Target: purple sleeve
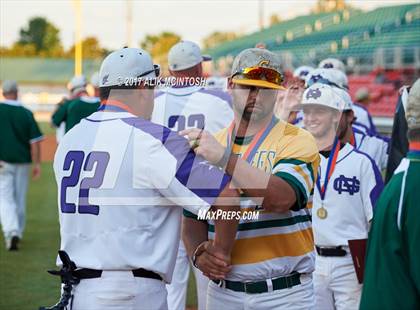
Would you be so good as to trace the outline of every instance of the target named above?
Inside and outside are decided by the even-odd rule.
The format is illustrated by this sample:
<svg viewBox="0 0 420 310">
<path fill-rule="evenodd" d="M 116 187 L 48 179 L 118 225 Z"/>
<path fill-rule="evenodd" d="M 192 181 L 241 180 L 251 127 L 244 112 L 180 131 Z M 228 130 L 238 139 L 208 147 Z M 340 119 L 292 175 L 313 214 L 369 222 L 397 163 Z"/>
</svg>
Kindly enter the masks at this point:
<svg viewBox="0 0 420 310">
<path fill-rule="evenodd" d="M 229 176 L 225 174 L 219 169 L 209 164 L 201 156 L 197 156 L 190 147 L 188 141 L 177 133 L 163 126 L 155 124 L 140 118 L 128 118 L 123 121 L 149 134 L 160 141 L 165 148 L 177 161 L 175 178 L 185 187 L 208 203 L 213 204 L 215 200 L 220 194 L 230 180 Z"/>
<path fill-rule="evenodd" d="M 374 160 L 367 154 L 355 149 L 355 152 L 365 155 L 369 160 L 375 177 L 375 185 L 372 189 L 369 195 L 371 203 L 373 209 L 375 209 L 376 203 L 384 187 L 384 185 L 382 177 L 378 167 L 377 166 Z"/>
</svg>

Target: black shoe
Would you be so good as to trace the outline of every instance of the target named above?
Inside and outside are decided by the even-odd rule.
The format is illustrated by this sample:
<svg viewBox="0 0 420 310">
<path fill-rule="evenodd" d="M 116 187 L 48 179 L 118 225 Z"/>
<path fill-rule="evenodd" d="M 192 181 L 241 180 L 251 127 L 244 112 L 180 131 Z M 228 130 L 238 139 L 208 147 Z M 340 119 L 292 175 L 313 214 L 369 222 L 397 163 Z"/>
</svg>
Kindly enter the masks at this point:
<svg viewBox="0 0 420 310">
<path fill-rule="evenodd" d="M 13 236 L 11 240 L 10 247 L 9 246 L 9 251 L 17 251 L 18 249 L 18 244 L 20 240 L 19 237 L 15 236 Z"/>
</svg>

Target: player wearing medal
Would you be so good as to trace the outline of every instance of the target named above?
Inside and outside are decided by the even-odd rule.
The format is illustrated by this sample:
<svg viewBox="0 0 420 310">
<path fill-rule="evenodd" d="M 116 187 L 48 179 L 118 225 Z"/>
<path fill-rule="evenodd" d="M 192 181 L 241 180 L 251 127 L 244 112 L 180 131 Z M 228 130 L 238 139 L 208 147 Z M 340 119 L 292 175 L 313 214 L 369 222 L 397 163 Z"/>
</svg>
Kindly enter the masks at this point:
<svg viewBox="0 0 420 310">
<path fill-rule="evenodd" d="M 259 47 L 242 51 L 236 58 L 233 64 L 229 85 L 233 100 L 234 120 L 230 126 L 224 129 L 214 137 L 208 133 L 195 129 L 190 129 L 179 133 L 196 142 L 195 152 L 202 155 L 210 162 L 222 166 L 233 179 L 232 184 L 241 189 L 241 211 L 260 211 L 258 219 L 241 219 L 232 253 L 231 271 L 227 272 L 224 281 L 214 280 L 209 283 L 207 299 L 207 309 L 312 309 L 314 304 L 313 296 L 312 277 L 314 266 L 314 249 L 310 217 L 306 205 L 311 196 L 319 161 L 318 152 L 313 137 L 305 131 L 274 117 L 273 109 L 279 89 L 283 89 L 279 56 Z M 197 221 L 190 212 L 185 212 L 183 238 L 188 252 L 196 266 L 206 275 L 219 265 L 207 248 L 208 240 L 214 240 L 214 221 Z"/>
<path fill-rule="evenodd" d="M 349 144 L 341 143 L 336 134 L 342 112 L 351 109 L 344 98 L 331 86 L 319 83 L 315 83 L 304 92 L 302 103 L 305 128 L 315 137 L 320 153 L 321 161 L 313 201 L 313 224 L 314 236 L 317 254 L 314 276 L 315 304 L 315 309 L 358 309 L 361 291 L 361 286 L 358 282 L 348 246 L 348 240 L 359 239 L 366 239 L 369 231 L 369 224 L 373 215 L 373 208 L 382 189 L 383 183 L 378 168 L 372 159 Z"/>
<path fill-rule="evenodd" d="M 347 79 L 345 75 L 340 71 L 333 69 L 315 69 L 309 76 L 307 80 L 307 85 L 308 87 L 316 83 L 326 84 L 334 88 L 335 92 L 338 92 L 341 97 L 346 101 L 346 106 L 351 107 L 343 112 L 339 128 L 337 134 L 343 143 L 349 143 L 360 151 L 365 153 L 373 159 L 380 170 L 385 169 L 388 161 L 388 143 L 384 138 L 377 136 L 373 136 L 366 133 L 357 121 L 355 105 L 352 101 L 351 98 L 346 89 Z"/>
<path fill-rule="evenodd" d="M 54 158 L 54 170 L 58 188 L 58 194 L 61 242 L 60 249 L 67 252 L 77 267 L 69 265 L 63 258 L 62 280 L 75 279 L 73 292 L 65 290 L 64 300 L 73 295 L 72 309 L 167 309 L 166 289 L 165 284 L 171 282 L 180 237 L 181 205 L 192 213 L 205 212 L 209 210 L 239 210 L 238 191 L 228 187 L 230 178 L 217 168 L 211 166 L 191 150 L 186 139 L 165 127 L 149 121 L 153 109 L 154 91 L 145 80 L 154 79 L 159 75 L 159 69 L 145 50 L 134 48 L 125 48 L 109 54 L 103 61 L 100 72 L 100 94 L 103 104 L 98 111 L 83 120 L 66 134 L 60 143 Z M 216 236 L 210 248 L 221 260 L 229 262 L 238 220 L 221 220 L 216 222 Z M 219 199 L 229 197 L 231 205 L 220 206 Z M 135 85 L 120 83 L 136 79 L 142 81 Z M 220 279 L 217 269 L 211 276 Z"/>
</svg>

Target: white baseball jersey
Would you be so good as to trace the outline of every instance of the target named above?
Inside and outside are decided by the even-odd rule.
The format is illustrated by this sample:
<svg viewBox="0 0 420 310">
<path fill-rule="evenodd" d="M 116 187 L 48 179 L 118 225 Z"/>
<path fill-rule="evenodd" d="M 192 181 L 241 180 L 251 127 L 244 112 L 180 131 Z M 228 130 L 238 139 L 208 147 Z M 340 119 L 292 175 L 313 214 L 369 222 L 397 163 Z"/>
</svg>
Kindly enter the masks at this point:
<svg viewBox="0 0 420 310">
<path fill-rule="evenodd" d="M 353 103 L 353 108 L 354 114 L 356 118 L 353 125 L 366 134 L 373 135 L 377 134 L 376 128 L 372 120 L 372 118 L 367 109 L 359 104 L 355 103 Z"/>
<path fill-rule="evenodd" d="M 375 162 L 378 168 L 381 170 L 387 169 L 386 168 L 388 160 L 388 150 L 389 146 L 388 142 L 381 138 L 376 136 L 370 136 L 357 129 L 358 128 L 353 127 L 354 136 L 355 144 L 356 149 L 360 150 L 361 152 L 365 153 L 371 157 Z"/>
<path fill-rule="evenodd" d="M 178 131 L 188 128 L 203 128 L 211 133 L 215 133 L 223 128 L 227 127 L 233 119 L 233 112 L 231 106 L 231 99 L 229 94 L 221 90 L 211 90 L 196 86 L 190 87 L 168 88 L 157 93 L 155 99 L 155 104 L 152 116 L 152 121 L 159 124 L 163 124 L 173 130 Z"/>
<path fill-rule="evenodd" d="M 318 217 L 317 212 L 322 206 L 321 197 L 317 186 L 314 193 L 312 214 L 314 238 L 315 244 L 319 246 L 331 246 L 348 245 L 348 240 L 355 239 L 363 239 L 368 237 L 369 223 L 373 215 L 373 210 L 377 199 L 382 190 L 383 186 L 382 178 L 376 165 L 367 155 L 357 150 L 349 144 L 345 144 L 339 152 L 336 165 L 328 184 L 323 205 L 327 212 L 327 216 L 324 220 Z M 323 186 L 328 162 L 329 159 L 320 154 L 321 161 L 319 171 L 320 183 L 321 187 Z"/>
<path fill-rule="evenodd" d="M 187 140 L 167 128 L 137 117 L 115 106 L 108 106 L 110 111 L 98 111 L 83 120 L 66 134 L 59 145 L 54 160 L 54 170 L 58 188 L 58 198 L 61 240 L 61 249 L 66 251 L 78 267 L 106 270 L 128 270 L 143 268 L 159 273 L 167 283 L 171 281 L 179 242 L 182 207 L 197 214 L 199 210 L 208 210 L 229 179 L 220 170 L 209 165 L 191 150 Z"/>
</svg>

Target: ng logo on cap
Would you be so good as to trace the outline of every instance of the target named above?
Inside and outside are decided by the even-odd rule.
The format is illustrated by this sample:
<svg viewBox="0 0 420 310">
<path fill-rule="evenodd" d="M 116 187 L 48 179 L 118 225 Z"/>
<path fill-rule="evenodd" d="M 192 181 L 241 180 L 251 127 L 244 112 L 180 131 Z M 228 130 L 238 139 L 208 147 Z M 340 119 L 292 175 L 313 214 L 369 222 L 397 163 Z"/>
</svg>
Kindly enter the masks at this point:
<svg viewBox="0 0 420 310">
<path fill-rule="evenodd" d="M 320 97 L 321 97 L 322 94 L 320 90 L 319 89 L 318 87 L 317 89 L 313 89 L 308 91 L 306 97 L 307 99 L 314 98 L 312 99 L 316 99 Z"/>
</svg>

